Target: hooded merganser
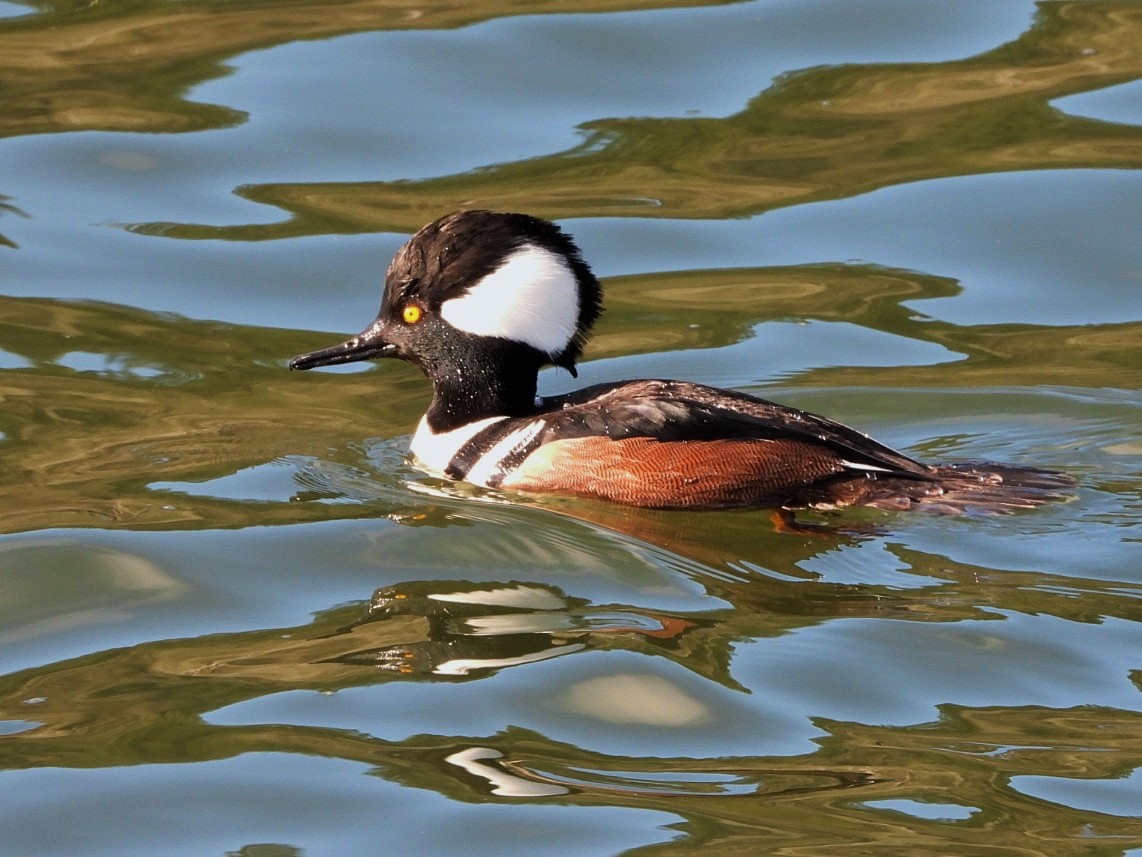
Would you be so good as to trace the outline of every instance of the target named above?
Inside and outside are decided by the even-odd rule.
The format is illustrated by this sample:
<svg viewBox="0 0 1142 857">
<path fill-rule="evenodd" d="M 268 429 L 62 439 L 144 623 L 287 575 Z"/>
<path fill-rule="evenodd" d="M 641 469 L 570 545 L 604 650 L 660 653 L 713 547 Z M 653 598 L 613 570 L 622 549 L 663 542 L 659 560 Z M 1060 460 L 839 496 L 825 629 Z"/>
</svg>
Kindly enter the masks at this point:
<svg viewBox="0 0 1142 857">
<path fill-rule="evenodd" d="M 413 437 L 410 450 L 424 469 L 486 487 L 575 495 L 652 508 L 804 507 L 825 508 L 859 505 L 895 510 L 923 507 L 940 512 L 1011 511 L 1059 498 L 1071 479 L 1055 472 L 986 462 L 925 465 L 838 422 L 737 392 L 682 381 L 638 380 L 605 383 L 558 396 L 536 397 L 538 371 L 550 363 L 572 373 L 601 307 L 601 287 L 572 240 L 554 224 L 527 215 L 473 210 L 450 214 L 422 228 L 396 254 L 388 270 L 379 315 L 362 333 L 340 344 L 293 358 L 290 368 L 301 369 L 393 356 L 417 364 L 432 382 L 433 398 Z"/>
</svg>

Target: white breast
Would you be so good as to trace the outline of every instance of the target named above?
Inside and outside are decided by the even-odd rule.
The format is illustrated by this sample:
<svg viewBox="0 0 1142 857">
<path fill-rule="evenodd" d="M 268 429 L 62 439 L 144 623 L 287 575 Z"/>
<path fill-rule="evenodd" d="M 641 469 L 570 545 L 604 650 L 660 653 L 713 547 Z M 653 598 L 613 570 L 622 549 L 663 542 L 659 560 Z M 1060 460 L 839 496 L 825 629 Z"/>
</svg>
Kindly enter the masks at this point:
<svg viewBox="0 0 1142 857">
<path fill-rule="evenodd" d="M 427 416 L 421 419 L 410 446 L 410 450 L 419 465 L 424 469 L 437 474 L 443 475 L 452 460 L 463 445 L 484 428 L 506 418 L 501 415 L 470 423 L 448 432 L 434 433 L 427 423 Z"/>
</svg>

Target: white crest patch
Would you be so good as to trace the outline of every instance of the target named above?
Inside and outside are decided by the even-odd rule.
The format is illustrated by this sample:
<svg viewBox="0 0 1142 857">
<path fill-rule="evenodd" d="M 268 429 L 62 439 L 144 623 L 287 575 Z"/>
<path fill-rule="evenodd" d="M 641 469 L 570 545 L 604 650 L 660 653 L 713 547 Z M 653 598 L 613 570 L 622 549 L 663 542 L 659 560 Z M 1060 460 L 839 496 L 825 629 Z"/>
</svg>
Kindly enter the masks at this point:
<svg viewBox="0 0 1142 857">
<path fill-rule="evenodd" d="M 472 286 L 465 295 L 442 302 L 440 313 L 442 318 L 456 328 L 476 335 L 497 337 L 525 343 L 553 356 L 564 350 L 575 334 L 579 315 L 578 283 L 566 261 L 559 255 L 537 245 L 525 244 L 510 255 L 501 266 Z"/>
</svg>

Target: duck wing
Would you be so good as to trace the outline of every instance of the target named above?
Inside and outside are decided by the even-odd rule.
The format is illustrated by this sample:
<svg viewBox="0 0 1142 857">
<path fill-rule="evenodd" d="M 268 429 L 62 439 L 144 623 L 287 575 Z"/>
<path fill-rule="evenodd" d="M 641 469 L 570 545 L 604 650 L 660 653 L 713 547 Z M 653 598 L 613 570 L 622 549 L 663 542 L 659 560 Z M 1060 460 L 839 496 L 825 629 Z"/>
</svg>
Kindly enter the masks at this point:
<svg viewBox="0 0 1142 857">
<path fill-rule="evenodd" d="M 739 392 L 679 381 L 641 380 L 598 385 L 542 401 L 546 428 L 535 438 L 540 444 L 559 439 L 599 436 L 617 440 L 647 437 L 661 442 L 769 440 L 795 441 L 834 453 L 858 472 L 877 472 L 921 479 L 931 478 L 933 469 L 843 424 L 818 415 Z"/>
<path fill-rule="evenodd" d="M 763 505 L 847 505 L 859 498 L 853 487 L 886 478 L 927 483 L 936 480 L 933 470 L 843 425 L 812 414 L 747 395 L 686 382 L 649 380 L 600 385 L 543 400 L 536 415 L 499 420 L 471 438 L 454 456 L 446 475 L 492 487 L 593 497 L 632 505 L 666 508 L 717 508 Z"/>
</svg>

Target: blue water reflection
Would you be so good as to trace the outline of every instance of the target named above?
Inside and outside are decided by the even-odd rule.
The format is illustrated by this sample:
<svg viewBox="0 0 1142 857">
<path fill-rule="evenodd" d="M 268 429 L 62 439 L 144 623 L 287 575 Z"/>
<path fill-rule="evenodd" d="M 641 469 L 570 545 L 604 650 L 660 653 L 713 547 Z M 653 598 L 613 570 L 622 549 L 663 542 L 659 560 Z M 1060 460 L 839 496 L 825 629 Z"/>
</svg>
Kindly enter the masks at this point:
<svg viewBox="0 0 1142 857">
<path fill-rule="evenodd" d="M 624 854 L 1025 853 L 1057 857 L 1138 852 L 1140 581 L 1138 576 L 1142 167 L 1135 2 L 766 0 L 677 8 L 492 4 L 475 9 L 355 2 L 17 4 L 0 2 L 0 523 L 0 851 L 23 855 L 118 855 Z M 671 514 L 474 490 L 418 471 L 406 451 L 429 390 L 415 368 L 381 364 L 338 373 L 288 373 L 288 357 L 370 320 L 388 259 L 411 231 L 444 208 L 511 205 L 560 220 L 605 282 L 608 308 L 577 379 L 547 370 L 542 393 L 628 376 L 675 376 L 744 389 L 838 418 L 926 460 L 986 458 L 1063 469 L 1077 478 L 1073 499 L 1009 517 L 949 518 L 861 511 L 807 516 L 820 529 L 778 533 L 765 512 Z"/>
</svg>

